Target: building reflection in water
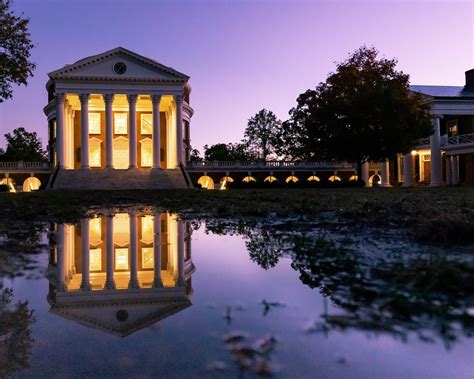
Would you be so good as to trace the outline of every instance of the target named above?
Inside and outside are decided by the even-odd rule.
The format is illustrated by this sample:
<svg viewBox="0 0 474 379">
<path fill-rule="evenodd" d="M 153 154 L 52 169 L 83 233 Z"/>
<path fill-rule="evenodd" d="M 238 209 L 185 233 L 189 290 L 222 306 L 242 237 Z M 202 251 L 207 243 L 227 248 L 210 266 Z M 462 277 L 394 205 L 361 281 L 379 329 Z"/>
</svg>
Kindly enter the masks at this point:
<svg viewBox="0 0 474 379">
<path fill-rule="evenodd" d="M 82 324 L 120 336 L 128 335 L 175 313 L 191 305 L 190 297 L 192 293 L 191 276 L 195 269 L 191 257 L 191 229 L 189 223 L 181 221 L 174 215 L 164 213 L 152 215 L 135 212 L 102 215 L 89 219 L 84 219 L 78 224 L 56 224 L 56 246 L 51 252 L 49 270 L 50 288 L 48 298 L 53 313 Z"/>
</svg>

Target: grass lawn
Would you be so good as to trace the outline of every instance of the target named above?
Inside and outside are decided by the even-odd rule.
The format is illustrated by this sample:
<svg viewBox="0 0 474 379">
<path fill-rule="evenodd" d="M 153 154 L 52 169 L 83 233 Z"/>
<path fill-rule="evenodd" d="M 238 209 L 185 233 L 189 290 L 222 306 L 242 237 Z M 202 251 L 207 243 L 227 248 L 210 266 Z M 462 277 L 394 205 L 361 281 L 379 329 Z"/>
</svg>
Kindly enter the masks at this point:
<svg viewBox="0 0 474 379">
<path fill-rule="evenodd" d="M 131 206 L 158 207 L 165 210 L 203 217 L 266 217 L 270 218 L 299 216 L 304 217 L 317 217 L 320 212 L 334 212 L 335 219 L 342 218 L 356 222 L 405 227 L 413 230 L 419 239 L 437 242 L 474 242 L 474 188 L 468 187 L 449 188 L 389 188 L 289 189 L 236 189 L 224 191 L 184 190 L 159 190 L 97 191 L 43 191 L 31 193 L 0 193 L 1 224 L 6 224 L 17 221 L 73 221 L 83 216 L 92 208 L 103 208 L 108 207 L 119 208 Z"/>
</svg>

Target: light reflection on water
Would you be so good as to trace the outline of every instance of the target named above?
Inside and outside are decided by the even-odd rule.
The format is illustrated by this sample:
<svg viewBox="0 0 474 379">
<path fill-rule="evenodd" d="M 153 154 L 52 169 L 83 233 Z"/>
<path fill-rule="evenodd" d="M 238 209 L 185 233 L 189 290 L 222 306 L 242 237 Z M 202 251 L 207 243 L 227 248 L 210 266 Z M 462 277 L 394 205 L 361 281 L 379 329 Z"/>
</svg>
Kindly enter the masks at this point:
<svg viewBox="0 0 474 379">
<path fill-rule="evenodd" d="M 45 275 L 30 280 L 23 277 L 3 280 L 4 287 L 12 287 L 15 300 L 28 300 L 28 308 L 34 310 L 34 320 L 26 324 L 33 340 L 30 349 L 25 345 L 28 368 L 17 367 L 16 376 L 54 377 L 113 376 L 215 377 L 250 376 L 269 371 L 281 377 L 472 377 L 472 341 L 460 334 L 447 350 L 440 338 L 428 343 L 417 338 L 409 323 L 391 319 L 386 331 L 373 322 L 373 303 L 358 301 L 357 323 L 348 310 L 355 304 L 347 301 L 341 283 L 347 283 L 330 261 L 324 266 L 325 257 L 317 254 L 318 264 L 302 259 L 307 250 L 318 249 L 335 256 L 352 271 L 351 261 L 332 249 L 332 245 L 317 239 L 319 245 L 296 243 L 283 233 L 272 233 L 256 226 L 232 228 L 186 221 L 167 213 L 105 213 L 77 224 L 55 225 L 50 248 L 39 256 L 41 265 L 48 268 Z M 4 352 L 0 347 L 0 365 L 5 366 Z M 349 272 L 348 276 L 361 273 Z"/>
</svg>

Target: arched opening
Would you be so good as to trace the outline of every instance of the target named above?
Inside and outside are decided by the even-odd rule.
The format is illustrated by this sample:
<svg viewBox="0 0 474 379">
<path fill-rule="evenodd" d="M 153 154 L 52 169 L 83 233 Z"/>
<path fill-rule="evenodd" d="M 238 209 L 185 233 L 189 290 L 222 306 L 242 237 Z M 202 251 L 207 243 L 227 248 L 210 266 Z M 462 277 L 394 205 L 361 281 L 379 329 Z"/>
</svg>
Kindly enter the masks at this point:
<svg viewBox="0 0 474 379">
<path fill-rule="evenodd" d="M 89 166 L 91 167 L 100 168 L 101 166 L 101 140 L 97 138 L 94 137 L 89 139 Z"/>
<path fill-rule="evenodd" d="M 16 192 L 15 183 L 13 179 L 9 177 L 10 178 L 4 178 L 0 180 L 0 185 L 5 185 L 9 187 L 9 192 Z"/>
<path fill-rule="evenodd" d="M 150 138 L 145 138 L 140 141 L 141 147 L 140 159 L 141 161 L 141 167 L 151 167 L 152 165 L 153 154 L 152 141 Z"/>
<path fill-rule="evenodd" d="M 245 183 L 256 182 L 257 180 L 252 176 L 247 176 L 241 180 Z"/>
<path fill-rule="evenodd" d="M 39 189 L 41 185 L 41 181 L 38 178 L 34 177 L 28 177 L 23 183 L 23 192 L 28 192 L 35 191 Z"/>
<path fill-rule="evenodd" d="M 381 182 L 381 177 L 379 176 L 381 175 L 375 174 L 371 176 L 370 175 L 368 182 L 369 187 L 376 186 L 374 187 L 380 186 Z"/>
<path fill-rule="evenodd" d="M 128 138 L 120 136 L 114 139 L 113 144 L 113 164 L 115 169 L 128 169 L 129 165 L 129 143 Z"/>
<path fill-rule="evenodd" d="M 358 180 L 358 176 L 356 175 L 352 175 L 349 179 L 349 181 L 357 181 Z"/>
<path fill-rule="evenodd" d="M 204 189 L 214 189 L 214 182 L 212 178 L 206 175 L 202 176 L 198 179 L 198 184 Z"/>
<path fill-rule="evenodd" d="M 264 182 L 271 183 L 277 182 L 278 180 L 275 176 L 269 175 L 271 176 L 267 176 L 264 180 Z"/>
<path fill-rule="evenodd" d="M 335 175 L 332 176 L 328 178 L 330 179 L 327 179 L 331 182 L 340 182 L 341 180 L 341 178 L 339 176 Z"/>
<path fill-rule="evenodd" d="M 234 181 L 234 179 L 233 178 L 229 176 L 225 176 L 220 179 L 220 183 L 219 188 L 220 190 L 224 190 L 227 189 L 227 184 L 229 183 L 233 183 Z"/>
<path fill-rule="evenodd" d="M 285 179 L 286 183 L 295 183 L 299 181 L 298 177 L 297 177 L 293 175 L 290 176 Z"/>
<path fill-rule="evenodd" d="M 310 182 L 320 182 L 320 178 L 318 176 L 314 175 L 311 176 L 307 178 L 309 179 L 306 179 Z"/>
</svg>

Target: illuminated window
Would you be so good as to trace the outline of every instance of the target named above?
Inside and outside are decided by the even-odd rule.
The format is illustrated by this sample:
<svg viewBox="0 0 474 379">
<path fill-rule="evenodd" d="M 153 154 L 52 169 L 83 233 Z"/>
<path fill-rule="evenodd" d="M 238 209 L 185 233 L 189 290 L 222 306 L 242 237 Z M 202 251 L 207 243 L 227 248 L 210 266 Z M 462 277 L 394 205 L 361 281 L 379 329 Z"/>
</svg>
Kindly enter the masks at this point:
<svg viewBox="0 0 474 379">
<path fill-rule="evenodd" d="M 145 247 L 141 249 L 142 255 L 142 269 L 150 269 L 154 268 L 154 249 L 151 247 Z"/>
<path fill-rule="evenodd" d="M 89 163 L 90 167 L 101 167 L 101 141 L 96 138 L 91 138 L 89 141 Z"/>
<path fill-rule="evenodd" d="M 146 134 L 152 134 L 152 129 L 153 131 L 152 124 L 152 114 L 146 113 L 142 113 L 141 116 L 141 134 L 145 135 Z"/>
<path fill-rule="evenodd" d="M 328 180 L 332 182 L 341 181 L 341 178 L 339 176 L 335 175 L 334 175 L 330 177 L 329 178 Z"/>
<path fill-rule="evenodd" d="M 115 251 L 115 268 L 118 270 L 127 270 L 129 269 L 128 258 L 128 248 L 116 248 Z"/>
<path fill-rule="evenodd" d="M 93 245 L 97 245 L 101 243 L 102 241 L 102 233 L 101 228 L 102 226 L 100 217 L 92 218 L 89 222 L 89 232 L 90 244 Z"/>
<path fill-rule="evenodd" d="M 233 183 L 234 181 L 234 179 L 233 178 L 229 176 L 226 176 L 220 179 L 220 190 L 224 190 L 227 189 L 227 183 Z"/>
<path fill-rule="evenodd" d="M 127 134 L 127 113 L 115 113 L 114 116 L 114 133 L 117 134 Z"/>
<path fill-rule="evenodd" d="M 154 239 L 154 220 L 152 216 L 148 215 L 147 216 L 141 217 L 141 241 L 147 244 L 149 244 L 153 243 Z"/>
<path fill-rule="evenodd" d="M 125 213 L 119 213 L 114 216 L 113 220 L 114 236 L 114 244 L 124 247 L 129 244 L 130 238 L 130 224 L 129 215 Z"/>
<path fill-rule="evenodd" d="M 313 175 L 311 176 L 307 179 L 307 180 L 311 182 L 315 181 L 316 182 L 320 182 L 320 178 L 317 176 Z"/>
<path fill-rule="evenodd" d="M 23 191 L 26 192 L 34 191 L 39 189 L 41 185 L 41 183 L 39 179 L 35 177 L 28 177 L 23 183 Z"/>
<path fill-rule="evenodd" d="M 141 167 L 151 167 L 152 165 L 152 140 L 148 138 L 147 138 L 140 141 L 141 147 Z"/>
<path fill-rule="evenodd" d="M 115 169 L 127 169 L 129 166 L 129 140 L 124 137 L 116 137 L 113 142 L 113 165 Z"/>
<path fill-rule="evenodd" d="M 256 179 L 254 177 L 250 176 L 246 176 L 242 181 L 246 183 L 252 182 L 256 182 Z"/>
<path fill-rule="evenodd" d="M 286 182 L 287 183 L 291 182 L 295 183 L 299 181 L 299 179 L 295 176 L 292 175 L 292 176 L 287 177 Z"/>
<path fill-rule="evenodd" d="M 266 182 L 272 183 L 277 181 L 279 180 L 275 177 L 273 176 L 269 176 L 265 178 L 264 181 L 265 182 Z"/>
<path fill-rule="evenodd" d="M 349 181 L 357 181 L 358 180 L 358 176 L 356 175 L 352 175 L 349 179 Z"/>
<path fill-rule="evenodd" d="M 90 249 L 90 271 L 101 271 L 102 269 L 102 249 L 100 248 L 96 248 L 94 249 Z"/>
<path fill-rule="evenodd" d="M 100 113 L 90 113 L 88 114 L 89 128 L 89 134 L 100 134 L 101 132 L 101 117 Z"/>
<path fill-rule="evenodd" d="M 16 192 L 15 183 L 13 179 L 11 178 L 5 178 L 1 180 L 0 181 L 0 185 L 7 185 L 9 188 L 9 192 Z"/>
<path fill-rule="evenodd" d="M 198 184 L 204 189 L 214 189 L 214 182 L 212 178 L 208 176 L 201 176 L 198 180 Z"/>
</svg>

